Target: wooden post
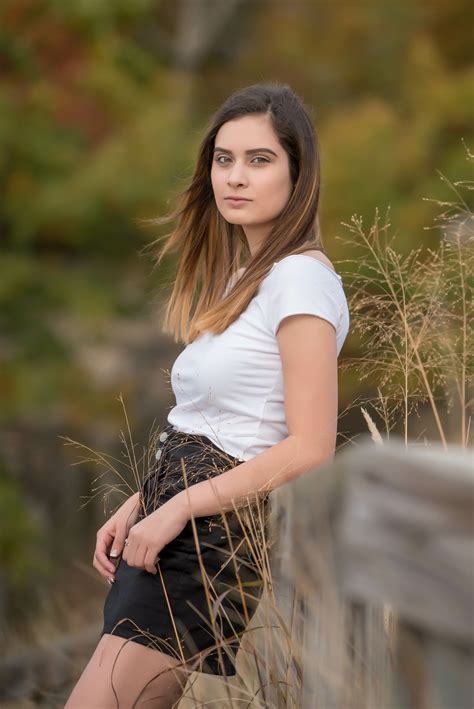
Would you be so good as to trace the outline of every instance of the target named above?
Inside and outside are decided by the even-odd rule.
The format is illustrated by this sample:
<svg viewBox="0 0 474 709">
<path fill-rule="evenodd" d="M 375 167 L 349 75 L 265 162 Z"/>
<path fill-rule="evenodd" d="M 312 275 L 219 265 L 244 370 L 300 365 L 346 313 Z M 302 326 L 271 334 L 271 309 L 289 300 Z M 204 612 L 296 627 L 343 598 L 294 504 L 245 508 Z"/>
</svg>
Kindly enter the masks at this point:
<svg viewBox="0 0 474 709">
<path fill-rule="evenodd" d="M 302 676 L 299 691 L 300 707 L 328 709 L 471 709 L 474 705 L 473 675 L 474 601 L 473 569 L 474 475 L 472 454 L 459 449 L 443 450 L 440 445 L 406 447 L 401 439 L 376 446 L 368 435 L 357 447 L 343 450 L 331 465 L 321 466 L 273 493 L 273 519 L 278 540 L 273 548 L 272 575 L 276 590 L 275 601 L 286 624 L 295 605 L 295 597 L 304 601 L 304 611 L 293 624 L 292 635 Z M 283 673 L 298 685 L 298 673 L 279 666 L 275 674 Z M 274 643 L 282 639 L 281 627 L 268 631 Z"/>
</svg>

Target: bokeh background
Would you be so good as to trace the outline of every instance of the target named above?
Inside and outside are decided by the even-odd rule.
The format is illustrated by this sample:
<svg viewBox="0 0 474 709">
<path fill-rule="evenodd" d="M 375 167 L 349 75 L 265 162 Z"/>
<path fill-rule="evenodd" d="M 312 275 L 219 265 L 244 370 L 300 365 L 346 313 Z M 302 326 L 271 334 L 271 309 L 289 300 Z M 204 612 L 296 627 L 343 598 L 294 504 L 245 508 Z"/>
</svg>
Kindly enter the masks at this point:
<svg viewBox="0 0 474 709">
<path fill-rule="evenodd" d="M 472 11 L 469 0 L 175 0 L 3 0 L 0 7 L 0 620 L 3 654 L 101 623 L 101 604 L 109 587 L 91 566 L 96 531 L 123 496 L 124 486 L 105 469 L 86 448 L 113 457 L 118 470 L 133 484 L 128 455 L 134 445 L 140 458 L 153 427 L 162 425 L 173 402 L 168 373 L 182 346 L 161 333 L 162 306 L 173 277 L 174 260 L 166 259 L 157 270 L 149 244 L 170 228 L 146 227 L 138 221 L 168 212 L 191 173 L 205 123 L 232 90 L 267 79 L 289 83 L 305 101 L 312 114 L 322 149 L 321 231 L 326 252 L 342 276 L 351 269 L 351 255 L 338 237 L 355 212 L 370 224 L 376 210 L 390 208 L 399 251 L 437 244 L 438 235 L 428 227 L 440 209 L 430 200 L 448 197 L 441 173 L 452 181 L 470 178 L 465 146 L 473 147 L 473 102 Z M 341 412 L 363 393 L 364 384 L 348 370 L 340 382 Z M 345 440 L 367 427 L 360 413 L 346 416 L 340 426 Z M 349 335 L 340 358 L 357 356 L 359 341 Z M 104 497 L 103 481 L 118 484 L 116 492 Z"/>
</svg>

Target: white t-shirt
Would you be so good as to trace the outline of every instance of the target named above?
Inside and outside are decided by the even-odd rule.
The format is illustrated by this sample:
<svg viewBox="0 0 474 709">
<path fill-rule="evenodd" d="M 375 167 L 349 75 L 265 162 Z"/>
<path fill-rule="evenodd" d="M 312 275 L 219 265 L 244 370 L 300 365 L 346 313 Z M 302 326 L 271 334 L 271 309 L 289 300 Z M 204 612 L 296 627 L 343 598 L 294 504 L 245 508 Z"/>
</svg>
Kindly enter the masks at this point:
<svg viewBox="0 0 474 709">
<path fill-rule="evenodd" d="M 330 322 L 336 330 L 338 356 L 347 336 L 350 320 L 348 306 L 341 278 L 333 269 L 311 256 L 303 254 L 292 254 L 275 263 L 260 284 L 257 292 L 241 315 L 220 334 L 202 333 L 178 355 L 171 370 L 171 384 L 177 403 L 169 412 L 167 420 L 177 430 L 206 436 L 220 448 L 231 455 L 245 461 L 284 439 L 288 434 L 285 417 L 282 366 L 276 335 L 278 327 L 284 317 L 300 313 L 316 315 Z M 225 292 L 232 286 L 230 281 Z"/>
</svg>

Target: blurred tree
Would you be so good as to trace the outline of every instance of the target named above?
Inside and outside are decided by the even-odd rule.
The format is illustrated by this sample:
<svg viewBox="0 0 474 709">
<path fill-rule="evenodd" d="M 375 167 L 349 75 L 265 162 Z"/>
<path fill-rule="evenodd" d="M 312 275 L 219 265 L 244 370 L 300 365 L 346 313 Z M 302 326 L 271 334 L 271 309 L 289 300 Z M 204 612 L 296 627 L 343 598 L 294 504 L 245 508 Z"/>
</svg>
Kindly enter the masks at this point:
<svg viewBox="0 0 474 709">
<path fill-rule="evenodd" d="M 0 5 L 0 378 L 0 425 L 21 428 L 22 420 L 60 423 L 63 434 L 88 423 L 95 434 L 99 420 L 117 426 L 112 399 L 122 387 L 136 394 L 136 409 L 129 398 L 130 417 L 146 407 L 143 392 L 161 403 L 159 388 L 149 387 L 157 352 L 149 345 L 160 338 L 159 328 L 150 329 L 150 313 L 160 304 L 151 295 L 150 263 L 140 260 L 139 247 L 161 234 L 138 228 L 133 218 L 150 217 L 166 210 L 191 173 L 204 124 L 220 102 L 236 88 L 259 81 L 276 80 L 289 83 L 306 101 L 317 128 L 322 150 L 321 224 L 324 243 L 332 260 L 350 259 L 333 236 L 354 212 L 371 222 L 374 208 L 390 205 L 392 218 L 400 230 L 400 244 L 408 248 L 437 242 L 437 233 L 422 228 L 430 224 L 437 208 L 422 198 L 442 196 L 438 170 L 456 181 L 469 177 L 462 137 L 472 149 L 473 108 L 470 3 L 466 0 L 366 0 L 356 3 L 330 3 L 325 0 L 258 1 L 248 0 L 178 0 L 172 3 L 155 0 L 124 0 L 65 3 L 60 0 L 4 0 Z M 112 335 L 114 323 L 122 321 L 133 339 L 144 338 L 147 355 L 138 367 L 127 363 L 137 349 Z M 127 354 L 114 371 L 113 356 L 119 348 Z M 68 486 L 68 476 L 56 471 L 56 484 Z M 108 347 L 101 357 L 93 343 Z M 168 263 L 159 274 L 166 281 Z M 57 439 L 49 433 L 52 447 L 59 445 Z M 358 342 L 348 341 L 348 351 Z"/>
</svg>

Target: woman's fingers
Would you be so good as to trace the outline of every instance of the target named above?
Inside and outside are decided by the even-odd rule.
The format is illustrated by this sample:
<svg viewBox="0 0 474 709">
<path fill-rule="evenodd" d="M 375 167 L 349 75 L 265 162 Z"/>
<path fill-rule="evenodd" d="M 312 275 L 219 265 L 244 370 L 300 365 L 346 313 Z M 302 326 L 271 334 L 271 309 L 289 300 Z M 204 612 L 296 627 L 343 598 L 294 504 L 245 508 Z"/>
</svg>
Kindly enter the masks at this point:
<svg viewBox="0 0 474 709">
<path fill-rule="evenodd" d="M 94 568 L 106 579 L 111 582 L 115 582 L 115 566 L 113 570 L 108 567 L 106 567 L 98 560 L 97 553 L 94 553 L 93 564 Z"/>
<path fill-rule="evenodd" d="M 111 561 L 109 559 L 107 555 L 107 551 L 113 538 L 112 534 L 102 529 L 97 532 L 97 538 L 93 561 L 93 566 L 104 576 L 113 581 L 115 572 L 115 564 Z"/>
<path fill-rule="evenodd" d="M 149 573 L 156 574 L 157 572 L 156 564 L 159 559 L 155 550 L 143 544 L 139 544 L 131 539 L 125 547 L 122 558 L 130 566 L 147 570 Z"/>
<path fill-rule="evenodd" d="M 116 530 L 115 536 L 113 540 L 109 554 L 109 558 L 116 559 L 123 553 L 125 542 L 126 535 L 125 530 L 120 531 Z"/>
<path fill-rule="evenodd" d="M 149 573 L 156 574 L 157 572 L 156 563 L 158 558 L 156 552 L 152 548 L 148 548 L 146 554 L 144 558 L 144 567 Z"/>
<path fill-rule="evenodd" d="M 110 550 L 107 554 L 107 558 L 113 565 L 115 571 L 119 563 L 120 558 L 123 553 L 125 534 L 116 532 L 115 536 L 112 542 L 109 546 Z"/>
<path fill-rule="evenodd" d="M 137 541 L 129 540 L 129 545 L 127 545 L 127 550 L 129 559 L 128 563 L 132 566 L 140 568 L 144 567 L 142 561 L 144 557 L 144 551 L 146 548 Z"/>
<path fill-rule="evenodd" d="M 129 566 L 133 565 L 132 563 L 134 555 L 134 546 L 133 541 L 129 538 L 126 539 L 126 545 L 124 540 L 124 546 L 122 554 L 122 558 Z"/>
</svg>

